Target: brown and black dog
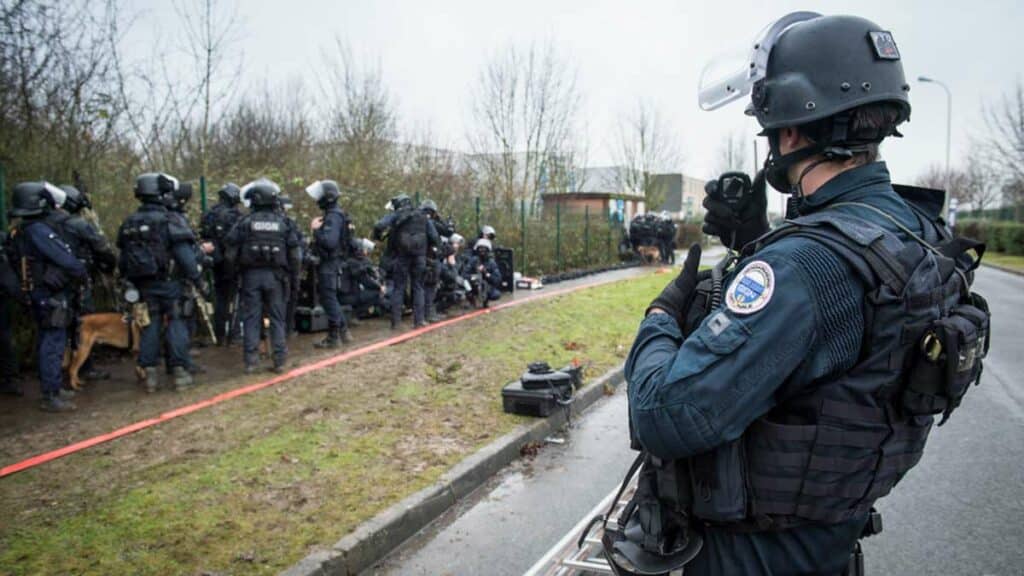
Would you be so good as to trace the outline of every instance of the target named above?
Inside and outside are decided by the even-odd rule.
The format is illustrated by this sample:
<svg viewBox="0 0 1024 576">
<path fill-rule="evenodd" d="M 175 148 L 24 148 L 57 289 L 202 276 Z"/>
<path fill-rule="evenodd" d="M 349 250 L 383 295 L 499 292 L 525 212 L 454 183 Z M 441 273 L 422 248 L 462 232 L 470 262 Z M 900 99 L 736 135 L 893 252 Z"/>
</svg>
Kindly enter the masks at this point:
<svg viewBox="0 0 1024 576">
<path fill-rule="evenodd" d="M 640 246 L 638 249 L 639 254 L 644 264 L 652 264 L 658 261 L 660 257 L 660 252 L 658 248 L 654 246 Z"/>
<path fill-rule="evenodd" d="M 68 349 L 65 354 L 64 365 L 68 369 L 70 388 L 77 390 L 82 386 L 77 372 L 89 356 L 94 345 L 103 344 L 122 349 L 130 349 L 134 356 L 138 354 L 141 328 L 137 320 L 120 313 L 96 313 L 82 316 L 78 336 L 78 346 L 76 350 Z M 140 380 L 145 378 L 145 373 L 136 365 L 136 375 Z"/>
</svg>

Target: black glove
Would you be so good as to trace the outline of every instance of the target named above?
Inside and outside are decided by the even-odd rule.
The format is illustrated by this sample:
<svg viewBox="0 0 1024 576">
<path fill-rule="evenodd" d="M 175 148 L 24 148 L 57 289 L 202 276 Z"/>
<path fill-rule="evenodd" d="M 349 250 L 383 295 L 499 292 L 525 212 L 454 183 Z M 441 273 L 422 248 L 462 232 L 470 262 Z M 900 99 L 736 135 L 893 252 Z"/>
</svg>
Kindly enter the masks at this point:
<svg viewBox="0 0 1024 576">
<path fill-rule="evenodd" d="M 767 202 L 764 171 L 760 170 L 757 174 L 750 188 L 741 192 L 734 190 L 722 190 L 722 183 L 738 185 L 740 179 L 732 176 L 737 173 L 725 173 L 718 179 L 707 182 L 705 186 L 706 196 L 703 202 L 706 213 L 702 229 L 704 233 L 719 237 L 725 246 L 737 250 L 767 232 L 769 228 L 767 217 Z"/>
<path fill-rule="evenodd" d="M 663 290 L 660 295 L 651 302 L 645 314 L 650 312 L 652 308 L 662 309 L 676 319 L 680 326 L 683 326 L 687 314 L 696 293 L 696 288 L 701 275 L 698 271 L 702 251 L 699 244 L 693 244 L 690 248 L 682 269 L 678 276 L 671 281 Z"/>
</svg>

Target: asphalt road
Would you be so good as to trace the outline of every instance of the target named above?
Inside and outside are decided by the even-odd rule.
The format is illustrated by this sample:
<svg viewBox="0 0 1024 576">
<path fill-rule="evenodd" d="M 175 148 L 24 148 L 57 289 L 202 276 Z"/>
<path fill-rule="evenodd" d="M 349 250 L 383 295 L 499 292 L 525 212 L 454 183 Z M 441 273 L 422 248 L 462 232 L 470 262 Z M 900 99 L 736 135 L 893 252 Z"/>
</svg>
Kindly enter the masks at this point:
<svg viewBox="0 0 1024 576">
<path fill-rule="evenodd" d="M 885 528 L 882 535 L 864 541 L 868 574 L 1024 575 L 1024 386 L 1024 278 L 991 269 L 981 269 L 974 288 L 988 299 L 993 312 L 993 341 L 981 385 L 970 392 L 951 421 L 932 433 L 923 460 L 893 492 L 879 503 Z M 633 456 L 626 443 L 625 397 L 622 391 L 594 406 L 565 437 L 565 445 L 547 444 L 535 458 L 514 463 L 472 497 L 370 571 L 376 574 L 474 574 L 517 575 L 526 570 L 617 485 Z"/>
</svg>

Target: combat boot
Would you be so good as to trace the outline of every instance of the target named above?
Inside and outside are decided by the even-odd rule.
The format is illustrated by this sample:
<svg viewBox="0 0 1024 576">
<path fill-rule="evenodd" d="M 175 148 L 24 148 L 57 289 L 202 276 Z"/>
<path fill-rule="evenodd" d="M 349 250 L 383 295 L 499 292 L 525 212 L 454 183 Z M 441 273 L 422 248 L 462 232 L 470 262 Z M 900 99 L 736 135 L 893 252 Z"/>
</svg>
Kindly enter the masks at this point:
<svg viewBox="0 0 1024 576">
<path fill-rule="evenodd" d="M 47 412 L 67 412 L 75 410 L 76 406 L 70 401 L 61 399 L 59 395 L 53 394 L 44 394 L 39 405 L 40 410 Z"/>
<path fill-rule="evenodd" d="M 180 392 L 187 389 L 193 385 L 193 378 L 185 368 L 181 366 L 177 366 L 173 368 L 175 390 Z"/>
<path fill-rule="evenodd" d="M 156 367 L 146 367 L 144 369 L 146 375 L 144 385 L 147 393 L 151 393 L 156 392 L 159 384 L 158 377 L 158 372 Z"/>
<path fill-rule="evenodd" d="M 320 349 L 334 349 L 340 347 L 339 335 L 339 331 L 338 327 L 330 327 L 327 336 L 323 339 L 315 343 L 313 347 Z"/>
<path fill-rule="evenodd" d="M 340 338 L 343 344 L 348 344 L 352 343 L 354 339 L 351 334 L 350 330 L 346 327 L 345 329 L 341 330 L 340 334 Z"/>
</svg>

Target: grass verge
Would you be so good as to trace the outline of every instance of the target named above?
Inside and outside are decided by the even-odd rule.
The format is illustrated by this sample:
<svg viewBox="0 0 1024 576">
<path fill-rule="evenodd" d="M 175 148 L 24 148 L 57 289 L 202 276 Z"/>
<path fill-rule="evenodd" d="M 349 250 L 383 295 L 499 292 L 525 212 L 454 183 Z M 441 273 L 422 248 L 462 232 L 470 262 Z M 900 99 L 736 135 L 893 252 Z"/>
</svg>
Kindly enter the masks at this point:
<svg viewBox="0 0 1024 576">
<path fill-rule="evenodd" d="M 992 264 L 1020 272 L 1024 272 L 1024 256 L 1013 255 L 995 252 L 986 252 L 982 261 L 987 264 Z"/>
<path fill-rule="evenodd" d="M 6 511 L 0 519 L 0 574 L 273 574 L 319 547 L 326 547 L 377 512 L 437 480 L 441 474 L 470 453 L 525 420 L 502 413 L 499 389 L 523 370 L 527 362 L 542 359 L 559 366 L 576 358 L 589 366 L 588 376 L 596 376 L 623 361 L 643 310 L 669 278 L 665 275 L 650 275 L 525 305 L 478 318 L 174 421 L 105 446 L 71 456 L 0 481 L 0 497 Z"/>
</svg>

